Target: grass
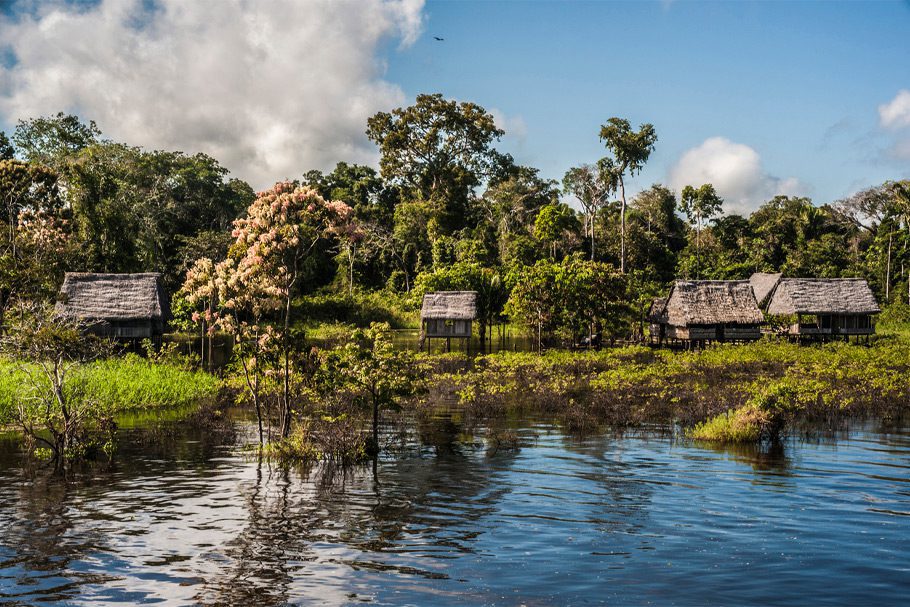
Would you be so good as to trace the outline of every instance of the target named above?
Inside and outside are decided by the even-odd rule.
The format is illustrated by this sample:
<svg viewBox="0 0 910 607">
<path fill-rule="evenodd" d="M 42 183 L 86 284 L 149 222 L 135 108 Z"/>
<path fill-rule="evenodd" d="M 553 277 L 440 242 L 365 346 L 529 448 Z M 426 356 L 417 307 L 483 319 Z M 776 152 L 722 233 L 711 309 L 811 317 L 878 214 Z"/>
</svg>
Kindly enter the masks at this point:
<svg viewBox="0 0 910 607">
<path fill-rule="evenodd" d="M 222 384 L 219 379 L 204 372 L 187 370 L 166 364 L 152 362 L 135 355 L 128 355 L 121 358 L 111 358 L 75 368 L 67 381 L 66 390 L 70 395 L 88 399 L 115 416 L 128 414 L 134 418 L 141 413 L 154 411 L 193 410 L 204 400 L 215 398 Z M 16 402 L 30 397 L 33 388 L 25 367 L 20 363 L 0 358 L 0 423 L 9 423 Z"/>
</svg>

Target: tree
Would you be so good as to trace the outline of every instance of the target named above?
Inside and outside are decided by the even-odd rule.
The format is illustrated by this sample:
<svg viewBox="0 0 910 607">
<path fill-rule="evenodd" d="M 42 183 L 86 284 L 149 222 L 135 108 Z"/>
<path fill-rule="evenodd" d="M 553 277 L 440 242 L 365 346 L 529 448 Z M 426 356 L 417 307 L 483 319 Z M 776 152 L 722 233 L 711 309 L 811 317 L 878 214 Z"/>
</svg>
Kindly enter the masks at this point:
<svg viewBox="0 0 910 607">
<path fill-rule="evenodd" d="M 643 276 L 660 283 L 660 289 L 676 276 L 679 253 L 684 249 L 686 242 L 686 226 L 676 213 L 677 203 L 675 194 L 663 185 L 655 184 L 649 188 L 638 193 L 630 202 L 629 226 L 631 238 L 628 239 L 627 261 L 644 274 L 635 280 L 648 281 Z"/>
<path fill-rule="evenodd" d="M 0 228 L 2 232 L 0 239 L 0 334 L 3 330 L 6 311 L 13 300 L 22 295 L 34 297 L 51 294 L 56 288 L 58 274 L 70 259 L 68 223 L 56 173 L 43 166 L 11 159 L 0 161 Z"/>
<path fill-rule="evenodd" d="M 584 211 L 585 221 L 585 235 L 590 237 L 591 249 L 591 260 L 595 260 L 595 219 L 600 210 L 608 205 L 610 196 L 615 193 L 618 183 L 619 175 L 611 161 L 605 158 L 600 160 L 595 166 L 589 165 L 583 165 L 569 169 L 563 179 L 563 188 L 565 192 L 574 195 L 579 201 Z"/>
<path fill-rule="evenodd" d="M 658 139 L 652 124 L 641 124 L 638 132 L 632 131 L 630 123 L 625 119 L 614 117 L 608 120 L 606 124 L 601 126 L 600 139 L 612 154 L 612 158 L 607 158 L 603 160 L 615 175 L 621 195 L 621 238 L 620 271 L 625 274 L 626 224 L 626 210 L 627 206 L 624 181 L 626 175 L 633 176 L 639 172 L 647 161 Z"/>
<path fill-rule="evenodd" d="M 110 344 L 85 334 L 77 321 L 53 317 L 51 310 L 34 305 L 25 308 L 7 337 L 1 342 L 3 352 L 18 362 L 18 370 L 26 379 L 30 395 L 14 403 L 13 420 L 31 440 L 45 444 L 50 449 L 54 462 L 59 466 L 82 453 L 87 446 L 83 433 L 89 426 L 103 424 L 109 416 L 98 403 L 70 389 L 70 374 L 75 367 L 97 359 L 110 352 Z"/>
<path fill-rule="evenodd" d="M 44 164 L 60 171 L 63 165 L 79 151 L 98 141 L 101 133 L 94 121 L 85 124 L 76 116 L 61 112 L 52 117 L 42 117 L 19 121 L 15 129 L 13 140 L 22 157 L 29 161 Z"/>
<path fill-rule="evenodd" d="M 551 260 L 556 258 L 557 243 L 562 240 L 566 240 L 567 233 L 577 232 L 578 226 L 578 220 L 570 208 L 564 204 L 549 204 L 540 210 L 534 224 L 534 232 L 536 239 L 549 244 Z"/>
<path fill-rule="evenodd" d="M 301 186 L 295 182 L 280 182 L 260 194 L 247 210 L 246 216 L 234 221 L 234 241 L 229 258 L 214 267 L 214 290 L 206 262 L 197 263 L 198 272 L 190 272 L 184 285 L 184 292 L 192 302 L 216 302 L 220 309 L 216 323 L 218 327 L 232 334 L 240 349 L 239 358 L 259 419 L 260 445 L 263 441 L 262 415 L 259 405 L 259 372 L 267 358 L 277 359 L 280 366 L 281 388 L 279 433 L 282 439 L 289 435 L 291 419 L 291 374 L 293 341 L 297 337 L 291 323 L 291 301 L 299 282 L 304 275 L 304 262 L 321 239 L 336 235 L 353 212 L 349 206 L 339 201 L 327 201 L 313 188 Z M 268 315 L 278 315 L 278 323 L 263 322 Z M 252 343 L 250 352 L 243 351 Z"/>
<path fill-rule="evenodd" d="M 463 226 L 469 217 L 469 199 L 475 187 L 492 175 L 505 159 L 491 145 L 505 133 L 496 126 L 492 115 L 477 104 L 447 100 L 440 94 L 418 95 L 413 106 L 377 113 L 368 120 L 367 136 L 380 146 L 380 165 L 382 176 L 393 185 L 399 186 L 409 200 L 428 202 L 434 209 L 444 233 L 449 233 Z"/>
<path fill-rule="evenodd" d="M 560 262 L 544 261 L 522 268 L 509 277 L 509 283 L 513 285 L 505 310 L 512 319 L 536 331 L 538 351 L 542 349 L 544 338 L 560 333 L 574 342 L 579 335 L 586 334 L 590 339 L 595 331 L 602 330 L 612 339 L 628 329 L 630 318 L 628 307 L 625 303 L 626 295 L 625 277 L 617 273 L 611 264 L 582 260 L 577 255 L 567 257 Z"/>
<path fill-rule="evenodd" d="M 704 184 L 697 189 L 688 185 L 684 187 L 681 194 L 680 207 L 696 230 L 696 278 L 700 277 L 700 266 L 701 232 L 705 222 L 720 213 L 723 201 L 717 194 L 712 184 Z"/>
<path fill-rule="evenodd" d="M 11 143 L 8 138 L 4 132 L 0 131 L 0 160 L 10 160 L 14 158 L 15 151 Z"/>
<path fill-rule="evenodd" d="M 372 438 L 369 451 L 375 456 L 379 451 L 379 426 L 381 409 L 398 409 L 400 399 L 417 393 L 422 387 L 420 379 L 423 375 L 417 365 L 411 352 L 397 349 L 391 341 L 389 324 L 384 323 L 372 323 L 368 329 L 359 329 L 352 334 L 350 341 L 340 348 L 324 353 L 321 366 L 317 374 L 317 383 L 325 394 L 333 394 L 343 390 L 349 392 L 357 404 L 372 411 Z"/>
</svg>

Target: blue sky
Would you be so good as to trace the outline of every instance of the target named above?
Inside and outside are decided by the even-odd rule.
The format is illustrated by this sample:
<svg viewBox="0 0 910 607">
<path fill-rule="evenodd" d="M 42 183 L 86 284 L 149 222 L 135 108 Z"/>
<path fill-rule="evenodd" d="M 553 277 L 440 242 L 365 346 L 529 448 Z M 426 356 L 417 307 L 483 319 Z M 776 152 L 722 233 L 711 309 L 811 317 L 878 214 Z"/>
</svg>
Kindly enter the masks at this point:
<svg viewBox="0 0 910 607">
<path fill-rule="evenodd" d="M 836 199 L 862 186 L 910 175 L 910 157 L 894 158 L 887 152 L 895 135 L 880 127 L 878 109 L 910 85 L 910 3 L 785 3 L 781 2 L 725 3 L 683 2 L 579 2 L 563 3 L 483 2 L 429 2 L 426 34 L 411 48 L 391 56 L 387 79 L 399 83 L 409 96 L 427 90 L 477 102 L 523 124 L 525 132 L 505 142 L 517 159 L 540 168 L 548 177 L 560 177 L 567 167 L 604 155 L 597 137 L 600 124 L 613 115 L 655 124 L 660 141 L 639 183 L 664 182 L 683 153 L 712 137 L 723 137 L 756 150 L 768 175 L 783 179 L 795 177 L 807 194 L 820 203 Z M 444 42 L 432 41 L 433 34 L 445 38 Z"/>
<path fill-rule="evenodd" d="M 108 137 L 146 147 L 208 152 L 258 188 L 313 168 L 330 169 L 338 160 L 376 164 L 376 149 L 363 134 L 368 115 L 412 102 L 417 93 L 434 92 L 478 103 L 494 113 L 507 132 L 501 147 L 550 178 L 560 178 L 568 167 L 598 159 L 604 152 L 596 134 L 611 115 L 654 124 L 660 139 L 651 160 L 632 190 L 660 181 L 675 187 L 712 180 L 728 201 L 727 209 L 747 212 L 776 193 L 806 194 L 818 203 L 830 202 L 868 185 L 910 176 L 910 5 L 906 2 L 441 2 L 413 0 L 308 1 L 162 0 L 2 1 L 0 30 L 0 128 L 9 131 L 18 119 L 65 111 L 96 120 Z"/>
</svg>

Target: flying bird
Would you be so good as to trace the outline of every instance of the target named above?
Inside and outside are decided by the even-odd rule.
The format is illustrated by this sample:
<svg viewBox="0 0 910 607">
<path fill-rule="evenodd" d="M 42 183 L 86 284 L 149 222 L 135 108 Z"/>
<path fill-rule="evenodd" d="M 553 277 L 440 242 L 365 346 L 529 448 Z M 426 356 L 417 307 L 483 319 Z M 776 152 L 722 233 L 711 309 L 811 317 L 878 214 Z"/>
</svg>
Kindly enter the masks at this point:
<svg viewBox="0 0 910 607">
<path fill-rule="evenodd" d="M 444 38 L 439 37 L 437 36 L 433 36 L 434 40 L 439 41 L 444 41 Z"/>
</svg>

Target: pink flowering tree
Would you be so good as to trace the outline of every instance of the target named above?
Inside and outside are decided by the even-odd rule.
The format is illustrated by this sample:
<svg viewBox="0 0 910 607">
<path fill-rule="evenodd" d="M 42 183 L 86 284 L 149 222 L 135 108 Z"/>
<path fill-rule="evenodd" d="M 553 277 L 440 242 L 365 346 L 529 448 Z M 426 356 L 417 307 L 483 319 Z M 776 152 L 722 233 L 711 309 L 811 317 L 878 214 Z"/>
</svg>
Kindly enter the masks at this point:
<svg viewBox="0 0 910 607">
<path fill-rule="evenodd" d="M 200 327 L 200 356 L 204 366 L 207 361 L 211 369 L 212 349 L 212 342 L 220 313 L 216 308 L 219 299 L 216 281 L 216 268 L 214 262 L 208 258 L 199 258 L 188 271 L 183 287 L 179 293 L 194 310 L 191 317 L 193 322 Z"/>
<path fill-rule="evenodd" d="M 339 257 L 343 258 L 347 271 L 348 287 L 349 295 L 353 295 L 354 267 L 361 244 L 365 237 L 365 230 L 355 218 L 353 208 L 340 201 L 331 201 L 327 204 L 335 210 L 337 222 L 332 229 L 339 242 Z"/>
<path fill-rule="evenodd" d="M 212 325 L 234 336 L 237 356 L 259 419 L 260 444 L 265 436 L 271 437 L 271 415 L 267 410 L 265 416 L 268 427 L 264 429 L 261 393 L 263 382 L 273 379 L 280 384 L 278 404 L 278 435 L 284 439 L 290 434 L 293 338 L 292 331 L 292 298 L 303 276 L 304 263 L 321 239 L 341 236 L 353 212 L 345 203 L 326 200 L 313 189 L 293 182 L 280 182 L 260 194 L 247 210 L 246 216 L 234 222 L 233 242 L 227 259 L 211 268 L 211 278 L 206 273 L 208 266 L 205 262 L 197 262 L 198 272 L 191 271 L 184 286 L 187 296 L 197 303 L 207 302 Z"/>
</svg>

